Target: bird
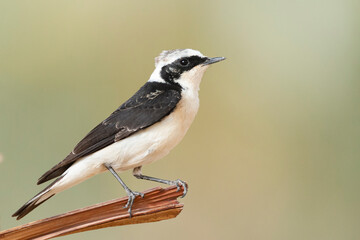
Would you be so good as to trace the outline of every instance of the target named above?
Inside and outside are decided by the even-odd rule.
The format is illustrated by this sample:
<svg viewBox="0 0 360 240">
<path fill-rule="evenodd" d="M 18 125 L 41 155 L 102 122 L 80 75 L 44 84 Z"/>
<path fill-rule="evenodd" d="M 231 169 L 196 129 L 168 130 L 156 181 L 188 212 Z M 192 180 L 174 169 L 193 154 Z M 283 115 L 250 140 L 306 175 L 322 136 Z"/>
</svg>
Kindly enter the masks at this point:
<svg viewBox="0 0 360 240">
<path fill-rule="evenodd" d="M 18 220 L 22 218 L 34 209 L 56 194 L 76 185 L 97 174 L 110 171 L 128 194 L 128 200 L 124 208 L 128 208 L 128 212 L 132 217 L 132 206 L 136 196 L 144 197 L 143 193 L 131 190 L 124 182 L 117 173 L 132 169 L 135 178 L 176 186 L 178 191 L 183 187 L 183 198 L 187 192 L 187 184 L 181 180 L 168 180 L 142 175 L 142 167 L 164 157 L 182 140 L 192 123 L 199 108 L 199 99 L 198 94 L 203 74 L 210 65 L 222 61 L 225 57 L 207 57 L 197 50 L 189 49 L 164 50 L 155 60 L 155 69 L 146 83 L 131 97 L 118 108 L 107 118 L 90 131 L 74 148 L 67 157 L 43 174 L 38 180 L 37 184 L 41 184 L 50 180 L 55 179 L 52 183 L 28 201 L 11 216 Z"/>
</svg>

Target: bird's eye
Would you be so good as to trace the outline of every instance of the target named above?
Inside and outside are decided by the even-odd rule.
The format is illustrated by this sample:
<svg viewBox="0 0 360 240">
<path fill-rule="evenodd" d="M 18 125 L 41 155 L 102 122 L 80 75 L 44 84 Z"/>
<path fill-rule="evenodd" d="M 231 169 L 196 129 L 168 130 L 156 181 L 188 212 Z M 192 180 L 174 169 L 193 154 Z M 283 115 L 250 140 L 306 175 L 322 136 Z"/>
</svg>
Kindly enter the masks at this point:
<svg viewBox="0 0 360 240">
<path fill-rule="evenodd" d="M 180 62 L 181 65 L 183 66 L 187 66 L 189 63 L 190 62 L 186 59 L 182 59 Z"/>
</svg>

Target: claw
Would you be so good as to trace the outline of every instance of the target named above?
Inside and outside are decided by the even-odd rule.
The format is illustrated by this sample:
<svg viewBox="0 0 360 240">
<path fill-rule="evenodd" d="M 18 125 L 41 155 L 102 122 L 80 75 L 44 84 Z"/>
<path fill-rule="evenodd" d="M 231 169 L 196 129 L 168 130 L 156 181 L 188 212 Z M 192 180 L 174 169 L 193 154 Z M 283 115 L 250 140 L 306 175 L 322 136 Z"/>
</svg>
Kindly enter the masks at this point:
<svg viewBox="0 0 360 240">
<path fill-rule="evenodd" d="M 139 192 L 131 191 L 129 191 L 128 194 L 128 199 L 127 204 L 122 208 L 128 208 L 128 211 L 131 219 L 132 215 L 132 206 L 134 201 L 136 197 L 136 196 L 140 196 L 140 197 L 144 198 L 144 194 Z"/>
<path fill-rule="evenodd" d="M 181 198 L 185 197 L 185 196 L 187 193 L 187 184 L 183 181 L 179 179 L 178 179 L 174 181 L 173 180 L 173 184 L 177 187 L 177 192 L 180 191 L 182 185 L 183 189 L 184 187 L 183 196 L 182 194 Z"/>
</svg>

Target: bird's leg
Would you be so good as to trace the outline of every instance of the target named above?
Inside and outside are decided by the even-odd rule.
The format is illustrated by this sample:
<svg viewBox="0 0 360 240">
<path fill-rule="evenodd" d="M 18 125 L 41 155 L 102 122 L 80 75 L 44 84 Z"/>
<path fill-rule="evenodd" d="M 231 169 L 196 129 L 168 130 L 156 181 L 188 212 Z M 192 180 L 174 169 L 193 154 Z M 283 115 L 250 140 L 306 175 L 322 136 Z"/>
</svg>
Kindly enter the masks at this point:
<svg viewBox="0 0 360 240">
<path fill-rule="evenodd" d="M 141 196 L 143 199 L 144 195 L 144 194 L 139 192 L 133 191 L 125 184 L 116 172 L 110 165 L 106 164 L 103 165 L 113 174 L 113 175 L 120 183 L 127 193 L 128 197 L 128 201 L 124 208 L 128 208 L 128 211 L 130 215 L 130 217 L 132 217 L 132 213 L 131 212 L 133 203 L 136 196 Z"/>
<path fill-rule="evenodd" d="M 136 178 L 140 179 L 153 181 L 169 185 L 174 185 L 177 187 L 177 191 L 179 191 L 182 185 L 183 189 L 184 187 L 183 195 L 181 196 L 182 198 L 187 194 L 188 188 L 186 182 L 183 181 L 178 179 L 173 181 L 169 180 L 166 180 L 148 176 L 144 175 L 142 175 L 141 170 L 141 166 L 140 166 L 133 169 L 133 174 Z"/>
</svg>

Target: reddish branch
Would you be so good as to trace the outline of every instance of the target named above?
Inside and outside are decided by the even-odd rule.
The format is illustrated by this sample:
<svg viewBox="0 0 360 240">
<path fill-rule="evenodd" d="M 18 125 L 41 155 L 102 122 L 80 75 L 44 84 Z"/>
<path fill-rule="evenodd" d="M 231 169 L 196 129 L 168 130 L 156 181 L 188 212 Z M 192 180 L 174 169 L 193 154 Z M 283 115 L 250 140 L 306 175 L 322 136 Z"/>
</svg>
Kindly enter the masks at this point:
<svg viewBox="0 0 360 240">
<path fill-rule="evenodd" d="M 176 217 L 181 212 L 183 205 L 178 202 L 177 198 L 183 194 L 182 190 L 177 192 L 177 187 L 173 186 L 165 189 L 159 187 L 145 191 L 145 198 L 136 197 L 132 210 L 133 217 L 129 218 L 128 210 L 123 208 L 127 201 L 127 197 L 122 198 L 109 201 L 73 211 L 56 216 L 40 220 L 16 227 L 0 232 L 0 240 L 31 239 L 48 239 L 69 234 L 108 227 L 132 224 L 151 222 L 164 220 Z"/>
</svg>

